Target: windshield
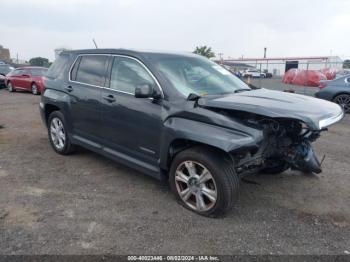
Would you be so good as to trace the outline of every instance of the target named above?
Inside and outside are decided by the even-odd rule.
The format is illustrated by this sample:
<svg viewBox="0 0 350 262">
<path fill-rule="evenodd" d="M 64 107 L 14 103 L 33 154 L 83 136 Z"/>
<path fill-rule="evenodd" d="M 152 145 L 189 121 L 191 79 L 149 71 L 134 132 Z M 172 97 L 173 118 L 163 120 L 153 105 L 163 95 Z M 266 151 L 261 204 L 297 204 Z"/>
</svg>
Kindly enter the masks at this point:
<svg viewBox="0 0 350 262">
<path fill-rule="evenodd" d="M 249 86 L 235 76 L 223 67 L 205 58 L 197 57 L 174 56 L 172 57 L 164 57 L 158 58 L 155 64 L 158 70 L 162 72 L 178 91 L 186 97 L 192 93 L 202 96 L 209 95 L 217 95 L 233 93 L 237 90 L 241 90 L 243 89 L 250 90 Z"/>
</svg>

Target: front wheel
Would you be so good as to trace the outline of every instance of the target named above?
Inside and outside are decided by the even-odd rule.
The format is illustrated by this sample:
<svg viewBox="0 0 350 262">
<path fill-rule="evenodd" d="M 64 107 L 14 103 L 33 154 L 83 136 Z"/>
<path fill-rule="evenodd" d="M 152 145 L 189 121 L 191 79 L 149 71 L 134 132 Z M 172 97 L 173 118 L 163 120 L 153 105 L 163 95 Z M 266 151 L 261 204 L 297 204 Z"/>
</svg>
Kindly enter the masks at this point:
<svg viewBox="0 0 350 262">
<path fill-rule="evenodd" d="M 8 82 L 7 87 L 9 92 L 15 92 L 15 90 L 11 82 Z"/>
<path fill-rule="evenodd" d="M 234 170 L 232 161 L 225 159 L 225 156 L 210 148 L 202 147 L 193 147 L 179 153 L 174 159 L 171 166 L 169 179 L 172 190 L 176 196 L 177 200 L 185 207 L 201 215 L 215 217 L 223 214 L 229 210 L 238 198 L 239 184 L 239 178 Z"/>
<path fill-rule="evenodd" d="M 39 91 L 37 86 L 34 82 L 31 87 L 31 91 L 33 95 L 38 95 L 39 93 Z"/>
</svg>

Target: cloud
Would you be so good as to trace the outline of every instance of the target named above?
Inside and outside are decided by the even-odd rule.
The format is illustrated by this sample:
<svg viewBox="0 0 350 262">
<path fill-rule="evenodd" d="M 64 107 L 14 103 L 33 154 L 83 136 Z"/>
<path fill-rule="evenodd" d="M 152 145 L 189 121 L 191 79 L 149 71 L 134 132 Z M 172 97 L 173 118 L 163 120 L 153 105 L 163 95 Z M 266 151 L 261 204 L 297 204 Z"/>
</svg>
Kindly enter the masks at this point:
<svg viewBox="0 0 350 262">
<path fill-rule="evenodd" d="M 187 0 L 172 1 L 168 0 L 107 0 L 103 1 L 93 0 L 63 0 L 59 1 L 31 0 L 24 1 L 13 0 L 2 3 L 2 14 L 0 18 L 0 26 L 1 44 L 10 48 L 13 56 L 18 52 L 24 59 L 40 55 L 53 59 L 53 49 L 60 46 L 67 46 L 73 48 L 93 48 L 92 38 L 96 39 L 100 47 L 115 47 L 168 50 L 173 51 L 192 51 L 196 45 L 206 44 L 212 46 L 213 50 L 232 57 L 246 56 L 261 56 L 264 47 L 268 47 L 268 56 L 309 55 L 324 55 L 333 50 L 333 54 L 348 55 L 349 38 L 344 37 L 350 21 L 350 2 L 341 0 L 335 1 L 267 0 L 263 1 L 253 0 L 238 1 L 222 0 L 213 1 Z"/>
</svg>

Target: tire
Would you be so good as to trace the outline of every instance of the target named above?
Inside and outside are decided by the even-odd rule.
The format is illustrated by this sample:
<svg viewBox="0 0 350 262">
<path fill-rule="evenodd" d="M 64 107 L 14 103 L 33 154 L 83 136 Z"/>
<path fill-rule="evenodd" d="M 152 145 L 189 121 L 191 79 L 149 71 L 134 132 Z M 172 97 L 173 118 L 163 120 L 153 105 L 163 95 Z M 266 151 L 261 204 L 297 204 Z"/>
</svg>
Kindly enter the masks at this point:
<svg viewBox="0 0 350 262">
<path fill-rule="evenodd" d="M 234 169 L 232 161 L 227 159 L 224 155 L 219 153 L 215 150 L 202 146 L 197 146 L 183 151 L 177 154 L 173 160 L 171 165 L 169 177 L 170 186 L 176 197 L 179 203 L 188 209 L 204 216 L 215 217 L 225 214 L 233 205 L 238 200 L 239 186 L 240 180 Z M 181 197 L 180 192 L 184 195 Z"/>
<path fill-rule="evenodd" d="M 336 96 L 335 96 L 333 100 L 333 102 L 337 103 L 339 105 L 344 109 L 345 113 L 349 113 L 350 111 L 350 95 L 348 94 L 340 94 Z"/>
<path fill-rule="evenodd" d="M 48 134 L 50 143 L 56 153 L 63 155 L 68 155 L 75 151 L 75 147 L 70 141 L 69 136 L 67 132 L 66 123 L 64 115 L 59 111 L 55 111 L 50 114 L 50 115 L 48 119 Z"/>
<path fill-rule="evenodd" d="M 260 171 L 259 173 L 263 174 L 267 174 L 274 175 L 282 173 L 290 168 L 290 165 L 284 161 L 278 161 L 277 159 L 277 161 L 273 163 L 274 164 L 270 166 L 261 170 Z"/>
<path fill-rule="evenodd" d="M 16 91 L 11 82 L 8 82 L 7 84 L 7 88 L 9 92 L 15 92 Z"/>
<path fill-rule="evenodd" d="M 31 91 L 33 95 L 39 95 L 40 93 L 36 84 L 37 83 L 32 83 L 31 87 Z"/>
</svg>

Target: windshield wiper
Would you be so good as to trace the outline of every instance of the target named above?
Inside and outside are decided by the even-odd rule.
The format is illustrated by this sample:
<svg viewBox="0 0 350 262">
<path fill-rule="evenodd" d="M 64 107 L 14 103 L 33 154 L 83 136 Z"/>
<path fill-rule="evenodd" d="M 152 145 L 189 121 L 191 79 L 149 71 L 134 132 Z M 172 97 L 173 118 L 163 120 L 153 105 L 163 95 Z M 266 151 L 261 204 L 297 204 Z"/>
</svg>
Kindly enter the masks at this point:
<svg viewBox="0 0 350 262">
<path fill-rule="evenodd" d="M 252 89 L 241 88 L 243 89 L 237 89 L 233 92 L 235 93 L 244 92 L 246 91 L 250 91 Z"/>
</svg>

